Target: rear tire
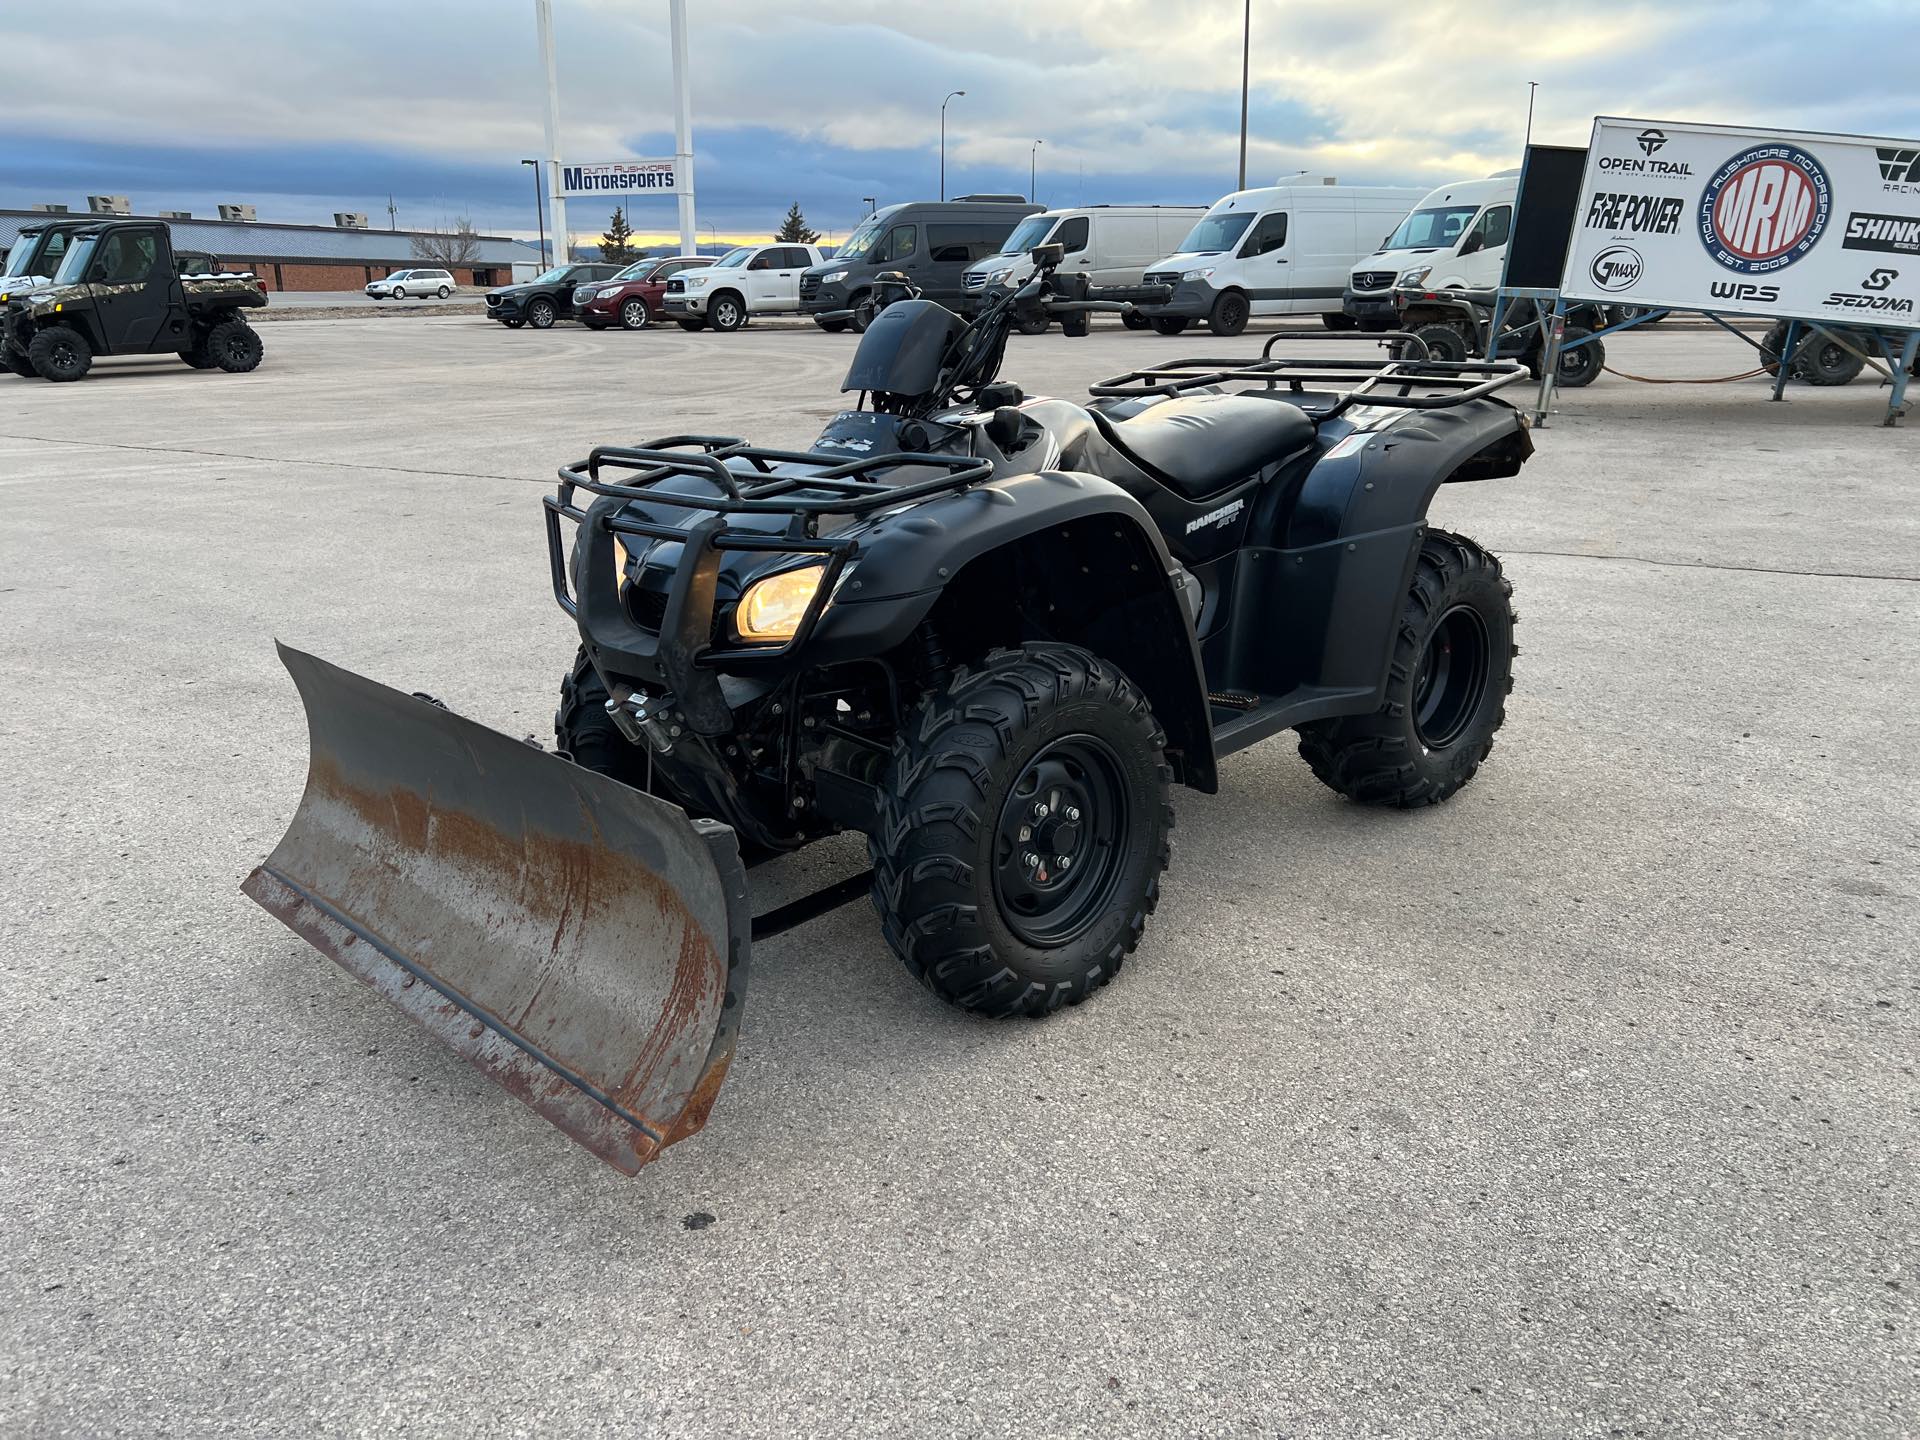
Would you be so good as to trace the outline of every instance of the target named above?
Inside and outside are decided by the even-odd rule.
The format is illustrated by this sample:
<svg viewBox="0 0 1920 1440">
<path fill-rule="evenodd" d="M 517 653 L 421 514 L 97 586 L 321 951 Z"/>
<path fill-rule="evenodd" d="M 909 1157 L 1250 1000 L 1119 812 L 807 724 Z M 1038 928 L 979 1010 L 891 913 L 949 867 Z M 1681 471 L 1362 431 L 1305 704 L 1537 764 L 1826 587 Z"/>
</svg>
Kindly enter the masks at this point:
<svg viewBox="0 0 1920 1440">
<path fill-rule="evenodd" d="M 1572 350 L 1562 349 L 1558 357 L 1556 369 L 1556 383 L 1561 390 L 1582 388 L 1592 383 L 1600 374 L 1605 362 L 1604 342 L 1596 339 Z M 1564 330 L 1563 343 L 1585 338 L 1592 333 L 1583 327 L 1569 326 Z"/>
<path fill-rule="evenodd" d="M 1218 296 L 1206 321 L 1212 334 L 1225 338 L 1236 337 L 1245 331 L 1250 315 L 1250 304 L 1244 295 L 1237 291 L 1227 291 Z"/>
<path fill-rule="evenodd" d="M 679 318 L 677 322 L 681 329 L 690 333 L 699 331 L 705 328 L 705 318 L 694 318 Z"/>
<path fill-rule="evenodd" d="M 38 374 L 29 358 L 24 352 L 15 350 L 10 347 L 0 347 L 0 363 L 7 371 L 21 378 L 38 378 Z"/>
<path fill-rule="evenodd" d="M 1298 727 L 1300 753 L 1320 782 L 1359 803 L 1409 808 L 1441 803 L 1470 781 L 1489 754 L 1512 684 L 1514 614 L 1510 588 L 1497 559 L 1468 538 L 1434 529 L 1424 537 L 1391 658 L 1384 704 L 1376 712 L 1303 724 Z"/>
<path fill-rule="evenodd" d="M 214 368 L 215 362 L 207 350 L 205 337 L 201 336 L 188 348 L 178 352 L 180 359 L 191 368 L 200 369 Z"/>
<path fill-rule="evenodd" d="M 92 362 L 92 351 L 83 336 L 69 326 L 57 325 L 39 330 L 28 344 L 27 354 L 36 374 L 49 381 L 62 383 L 79 380 L 87 374 Z"/>
<path fill-rule="evenodd" d="M 523 328 L 526 323 L 524 319 L 516 318 L 501 321 L 508 329 L 516 329 Z"/>
<path fill-rule="evenodd" d="M 1149 319 L 1132 309 L 1126 309 L 1121 315 L 1123 325 L 1127 330 L 1141 331 L 1149 328 Z"/>
<path fill-rule="evenodd" d="M 842 333 L 846 331 L 849 323 L 847 319 L 826 319 L 816 317 L 815 322 L 818 328 L 827 333 Z"/>
<path fill-rule="evenodd" d="M 847 325 L 856 334 L 864 334 L 871 324 L 877 313 L 873 306 L 871 292 L 861 291 L 850 297 L 848 307 L 851 312 Z"/>
<path fill-rule="evenodd" d="M 923 700 L 895 740 L 869 851 L 874 870 L 873 901 L 889 944 L 915 978 L 951 1004 L 986 1016 L 1039 1015 L 1079 1001 L 1110 980 L 1140 941 L 1169 858 L 1171 771 L 1164 758 L 1164 736 L 1141 692 L 1112 664 L 1076 647 L 1050 644 L 994 653 Z"/>
<path fill-rule="evenodd" d="M 1324 327 L 1331 331 L 1350 331 L 1359 329 L 1359 323 L 1355 318 L 1342 312 L 1323 312 L 1321 316 Z"/>
<path fill-rule="evenodd" d="M 263 356 L 263 345 L 257 333 L 236 313 L 210 327 L 201 348 L 215 366 L 229 373 L 247 373 L 257 368 Z"/>
<path fill-rule="evenodd" d="M 1151 328 L 1158 334 L 1164 336 L 1178 336 L 1185 332 L 1190 323 L 1190 317 L 1180 317 L 1161 316 L 1148 318 Z"/>
<path fill-rule="evenodd" d="M 436 292 L 438 298 L 443 299 L 447 299 L 451 293 L 450 287 L 442 285 Z"/>
<path fill-rule="evenodd" d="M 1824 335 L 1814 334 L 1798 346 L 1794 366 L 1795 374 L 1814 387 L 1846 386 L 1865 369 L 1865 358 Z"/>
</svg>

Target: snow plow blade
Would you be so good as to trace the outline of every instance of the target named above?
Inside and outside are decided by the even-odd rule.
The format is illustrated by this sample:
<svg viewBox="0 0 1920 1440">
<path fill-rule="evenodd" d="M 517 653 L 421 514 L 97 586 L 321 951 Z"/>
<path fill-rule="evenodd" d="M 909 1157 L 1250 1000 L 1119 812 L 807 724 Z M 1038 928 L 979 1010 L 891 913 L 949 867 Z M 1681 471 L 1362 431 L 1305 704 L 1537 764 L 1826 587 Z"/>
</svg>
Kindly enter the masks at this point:
<svg viewBox="0 0 1920 1440">
<path fill-rule="evenodd" d="M 744 999 L 751 934 L 745 875 L 732 831 L 441 708 L 283 645 L 277 648 L 305 704 L 312 753 L 305 792 L 284 838 L 241 887 L 255 901 L 581 1145 L 629 1175 L 703 1126 L 731 1059 Z"/>
</svg>

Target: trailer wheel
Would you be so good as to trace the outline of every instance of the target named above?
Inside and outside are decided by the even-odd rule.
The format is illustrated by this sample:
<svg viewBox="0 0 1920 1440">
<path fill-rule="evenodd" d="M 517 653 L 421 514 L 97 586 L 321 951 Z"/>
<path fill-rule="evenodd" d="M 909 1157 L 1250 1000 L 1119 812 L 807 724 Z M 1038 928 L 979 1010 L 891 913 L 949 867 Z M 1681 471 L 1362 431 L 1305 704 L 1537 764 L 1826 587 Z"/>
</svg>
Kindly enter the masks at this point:
<svg viewBox="0 0 1920 1440">
<path fill-rule="evenodd" d="M 1148 318 L 1151 328 L 1158 334 L 1164 336 L 1179 336 L 1189 327 L 1190 317 L 1157 316 Z"/>
<path fill-rule="evenodd" d="M 1557 360 L 1556 384 L 1562 389 L 1577 389 L 1590 384 L 1597 378 L 1605 364 L 1604 341 L 1594 339 L 1576 349 L 1562 349 Z M 1562 344 L 1590 336 L 1591 332 L 1584 327 L 1566 326 Z"/>
<path fill-rule="evenodd" d="M 237 313 L 211 326 L 203 345 L 204 351 L 220 369 L 229 373 L 247 373 L 258 367 L 263 355 L 263 346 L 258 334 Z"/>
<path fill-rule="evenodd" d="M 1298 727 L 1300 752 L 1318 780 L 1356 802 L 1407 808 L 1441 803 L 1470 781 L 1490 751 L 1512 688 L 1513 628 L 1517 620 L 1511 606 L 1511 589 L 1498 560 L 1470 539 L 1434 529 L 1424 538 L 1394 647 L 1384 703 L 1376 712 L 1302 724 Z"/>
<path fill-rule="evenodd" d="M 84 337 L 67 325 L 54 325 L 39 330 L 29 342 L 27 353 L 36 374 L 49 381 L 60 382 L 76 381 L 87 374 L 92 362 L 92 352 Z"/>
<path fill-rule="evenodd" d="M 1163 753 L 1165 737 L 1144 696 L 1114 665 L 1074 646 L 1033 645 L 995 652 L 924 699 L 896 737 L 869 851 L 874 869 L 872 898 L 890 946 L 916 978 L 952 1005 L 985 1015 L 1040 1015 L 1079 1001 L 1111 979 L 1142 936 L 1169 858 L 1171 772 Z"/>
<path fill-rule="evenodd" d="M 1461 327 L 1447 322 L 1430 322 L 1419 326 L 1408 333 L 1425 345 L 1424 354 L 1418 347 L 1402 342 L 1394 342 L 1394 359 L 1399 360 L 1427 360 L 1439 362 L 1458 363 L 1468 360 L 1472 353 L 1472 341 Z"/>
<path fill-rule="evenodd" d="M 1214 335 L 1227 338 L 1235 337 L 1244 332 L 1250 316 L 1250 305 L 1245 295 L 1238 291 L 1229 290 L 1218 296 L 1207 319 L 1208 328 Z"/>
</svg>

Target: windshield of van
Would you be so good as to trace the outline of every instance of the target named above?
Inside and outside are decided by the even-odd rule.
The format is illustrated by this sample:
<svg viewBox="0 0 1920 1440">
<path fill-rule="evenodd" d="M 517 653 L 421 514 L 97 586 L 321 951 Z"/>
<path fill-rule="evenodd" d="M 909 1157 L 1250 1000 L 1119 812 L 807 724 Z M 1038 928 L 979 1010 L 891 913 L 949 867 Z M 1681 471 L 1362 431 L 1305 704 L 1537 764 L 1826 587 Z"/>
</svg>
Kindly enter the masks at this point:
<svg viewBox="0 0 1920 1440">
<path fill-rule="evenodd" d="M 1041 243 L 1056 223 L 1056 216 L 1034 215 L 1023 220 L 1014 230 L 1000 248 L 999 254 L 1026 254 Z"/>
<path fill-rule="evenodd" d="M 1193 228 L 1179 246 L 1178 253 L 1207 254 L 1224 252 L 1236 245 L 1254 218 L 1251 211 L 1243 211 L 1204 216 Z"/>
<path fill-rule="evenodd" d="M 1442 248 L 1452 246 L 1478 210 L 1478 205 L 1436 207 L 1412 211 L 1382 244 L 1381 250 Z"/>
<path fill-rule="evenodd" d="M 885 222 L 873 215 L 856 228 L 845 244 L 838 248 L 832 258 L 837 261 L 858 261 L 866 258 L 886 228 Z"/>
</svg>

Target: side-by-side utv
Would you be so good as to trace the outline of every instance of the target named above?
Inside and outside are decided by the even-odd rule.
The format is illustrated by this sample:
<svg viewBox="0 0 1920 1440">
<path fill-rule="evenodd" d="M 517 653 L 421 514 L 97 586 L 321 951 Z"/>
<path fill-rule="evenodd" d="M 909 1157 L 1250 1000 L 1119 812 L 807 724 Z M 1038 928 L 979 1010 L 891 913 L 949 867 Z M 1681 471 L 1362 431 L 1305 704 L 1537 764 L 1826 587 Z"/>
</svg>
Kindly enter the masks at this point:
<svg viewBox="0 0 1920 1440">
<path fill-rule="evenodd" d="M 1092 404 L 1034 397 L 997 377 L 1010 326 L 1037 310 L 1084 334 L 1089 313 L 1138 295 L 1091 292 L 1045 248 L 1033 279 L 967 321 L 922 298 L 896 298 L 872 319 L 842 387 L 859 398 L 803 453 L 689 434 L 600 448 L 563 468 L 544 509 L 554 595 L 582 640 L 562 682 L 554 755 L 307 655 L 282 649 L 307 707 L 313 753 L 306 792 L 285 839 L 246 884 L 253 897 L 610 1163 L 630 1172 L 703 1124 L 734 1048 L 753 941 L 864 891 L 907 972 L 944 1000 L 984 1015 L 1043 1015 L 1105 986 L 1141 941 L 1169 862 L 1175 786 L 1214 791 L 1222 757 L 1291 728 L 1316 777 L 1356 802 L 1407 807 L 1444 801 L 1476 774 L 1502 721 L 1515 649 L 1509 584 L 1489 552 L 1427 520 L 1440 485 L 1514 475 L 1532 452 L 1527 426 L 1494 392 L 1526 374 L 1516 363 L 1204 358 L 1158 365 L 1094 386 Z M 745 867 L 845 829 L 866 835 L 871 873 L 754 918 Z"/>
<path fill-rule="evenodd" d="M 264 350 L 244 311 L 268 303 L 260 284 L 249 275 L 200 273 L 202 265 L 181 266 L 172 247 L 170 227 L 163 222 L 126 220 L 62 227 L 64 247 L 50 281 L 9 291 L 0 310 L 0 365 L 15 375 L 64 382 L 84 378 L 97 355 L 176 354 L 193 368 L 243 373 L 258 367 Z"/>
</svg>

